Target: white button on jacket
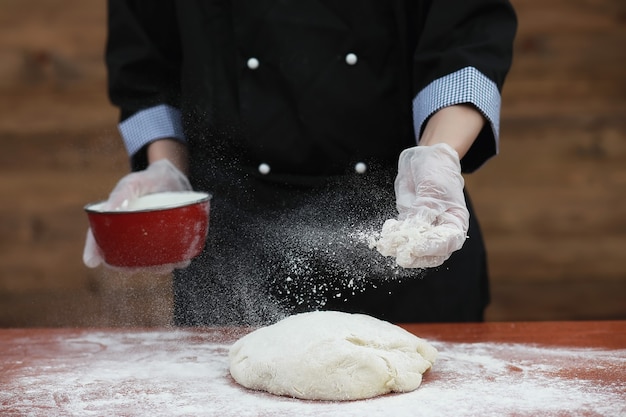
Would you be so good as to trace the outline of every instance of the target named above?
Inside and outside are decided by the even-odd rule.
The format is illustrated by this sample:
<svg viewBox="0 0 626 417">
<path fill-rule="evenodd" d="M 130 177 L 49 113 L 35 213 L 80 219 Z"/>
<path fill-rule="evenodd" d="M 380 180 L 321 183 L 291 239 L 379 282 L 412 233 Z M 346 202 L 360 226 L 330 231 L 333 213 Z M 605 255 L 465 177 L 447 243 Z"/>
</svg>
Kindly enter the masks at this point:
<svg viewBox="0 0 626 417">
<path fill-rule="evenodd" d="M 252 57 L 247 60 L 247 64 L 248 68 L 254 70 L 258 68 L 259 66 L 259 60 L 256 58 Z"/>
<path fill-rule="evenodd" d="M 359 163 L 355 164 L 355 172 L 359 174 L 364 174 L 367 170 L 367 165 L 363 162 L 357 162 Z"/>
<path fill-rule="evenodd" d="M 266 175 L 270 172 L 271 168 L 270 167 L 267 163 L 262 163 L 258 166 L 258 170 L 261 174 Z"/>
</svg>

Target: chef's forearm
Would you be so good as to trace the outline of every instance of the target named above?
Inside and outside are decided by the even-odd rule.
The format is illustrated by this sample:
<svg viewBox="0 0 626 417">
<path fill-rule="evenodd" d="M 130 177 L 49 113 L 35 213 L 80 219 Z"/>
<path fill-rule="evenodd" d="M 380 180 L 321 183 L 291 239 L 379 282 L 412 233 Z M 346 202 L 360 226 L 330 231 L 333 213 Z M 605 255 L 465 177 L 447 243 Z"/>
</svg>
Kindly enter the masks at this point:
<svg viewBox="0 0 626 417">
<path fill-rule="evenodd" d="M 419 142 L 420 146 L 432 145 L 438 143 L 445 143 L 449 145 L 458 152 L 460 159 L 466 154 L 483 127 L 486 121 L 484 117 L 474 106 L 467 104 L 460 104 L 446 107 L 438 111 L 431 116 L 428 121 Z"/>
<path fill-rule="evenodd" d="M 161 159 L 167 159 L 182 172 L 187 175 L 189 166 L 187 144 L 175 139 L 166 138 L 154 141 L 149 144 L 147 150 L 148 162 L 151 163 Z"/>
</svg>

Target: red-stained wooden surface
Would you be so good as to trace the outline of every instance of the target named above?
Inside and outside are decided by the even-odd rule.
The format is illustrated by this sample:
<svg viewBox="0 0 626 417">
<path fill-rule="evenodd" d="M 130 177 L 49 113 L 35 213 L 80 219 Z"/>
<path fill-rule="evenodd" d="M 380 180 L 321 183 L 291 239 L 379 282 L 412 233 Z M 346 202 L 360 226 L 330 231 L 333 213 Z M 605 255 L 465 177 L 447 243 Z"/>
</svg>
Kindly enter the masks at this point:
<svg viewBox="0 0 626 417">
<path fill-rule="evenodd" d="M 450 342 L 469 343 L 486 342 L 509 343 L 522 343 L 552 346 L 600 348 L 613 349 L 626 349 L 626 321 L 618 320 L 608 320 L 606 321 L 558 321 L 514 322 L 456 323 L 410 323 L 400 324 L 401 327 L 422 338 Z M 13 329 L 0 329 L 0 363 L 6 359 L 7 350 L 16 339 L 27 337 L 44 341 L 48 338 L 61 336 L 76 337 L 96 331 L 108 333 L 133 332 L 131 328 L 113 328 L 109 329 L 93 328 L 17 328 Z M 253 329 L 226 328 L 198 328 L 197 331 L 203 333 L 208 330 L 214 334 L 217 342 L 229 343 Z M 147 331 L 168 331 L 164 329 L 137 329 L 136 332 Z"/>
<path fill-rule="evenodd" d="M 626 349 L 626 321 L 571 321 L 523 322 L 494 322 L 467 324 L 406 324 L 401 326 L 421 337 L 453 342 L 486 342 L 523 343 L 553 346 L 586 347 L 617 349 Z"/>
<path fill-rule="evenodd" d="M 403 328 L 424 339 L 444 342 L 471 343 L 491 342 L 500 343 L 520 343 L 546 346 L 596 348 L 621 350 L 626 348 L 626 321 L 565 321 L 563 322 L 509 322 L 400 324 Z M 23 359 L 33 354 L 40 358 L 45 357 L 56 358 L 64 353 L 62 345 L 51 344 L 50 341 L 62 338 L 79 338 L 93 332 L 114 334 L 118 333 L 133 333 L 133 329 L 123 328 L 102 329 L 76 328 L 21 328 L 19 329 L 0 329 L 0 372 L 5 364 L 12 363 L 17 358 Z M 198 328 L 197 332 L 204 338 L 208 330 L 211 341 L 218 343 L 231 343 L 253 329 L 227 328 Z M 168 331 L 160 329 L 149 329 L 145 331 Z M 29 340 L 29 345 L 22 344 L 23 340 Z M 26 360 L 21 366 L 27 366 Z M 137 329 L 138 333 L 145 329 Z"/>
<path fill-rule="evenodd" d="M 237 385 L 228 373 L 228 346 L 252 328 L 199 328 L 187 329 L 165 328 L 24 328 L 0 329 L 0 415 L 119 415 L 156 417 L 178 415 L 248 415 L 271 416 L 282 415 L 323 416 L 399 415 L 419 403 L 418 415 L 550 416 L 577 415 L 583 416 L 622 415 L 626 410 L 626 368 L 626 321 L 568 321 L 564 322 L 519 322 L 444 324 L 406 324 L 401 326 L 436 345 L 441 353 L 432 371 L 425 374 L 424 387 L 406 395 L 382 396 L 375 401 L 335 402 L 303 401 L 247 390 Z"/>
</svg>

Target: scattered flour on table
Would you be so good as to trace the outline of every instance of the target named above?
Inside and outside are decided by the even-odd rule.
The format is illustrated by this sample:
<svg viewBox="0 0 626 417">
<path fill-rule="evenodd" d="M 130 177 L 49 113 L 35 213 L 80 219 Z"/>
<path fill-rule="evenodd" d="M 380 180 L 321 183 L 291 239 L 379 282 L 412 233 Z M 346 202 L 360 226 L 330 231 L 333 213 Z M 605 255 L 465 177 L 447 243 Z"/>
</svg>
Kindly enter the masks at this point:
<svg viewBox="0 0 626 417">
<path fill-rule="evenodd" d="M 257 416 L 261 415 L 340 416 L 389 415 L 396 416 L 501 416 L 505 415 L 528 416 L 596 415 L 603 416 L 626 416 L 626 391 L 624 387 L 626 360 L 626 349 L 616 351 L 575 348 L 552 348 L 521 344 L 482 343 L 466 344 L 429 341 L 439 352 L 437 363 L 425 376 L 421 386 L 411 393 L 389 395 L 355 402 L 313 402 L 281 397 L 240 387 L 229 376 L 227 356 L 231 343 L 214 343 L 215 335 L 181 330 L 173 332 L 113 333 L 91 332 L 79 337 L 55 340 L 50 348 L 64 352 L 47 359 L 37 354 L 37 349 L 45 349 L 40 340 L 20 340 L 20 347 L 28 358 L 28 366 L 21 368 L 4 360 L 0 381 L 0 416 L 99 416 L 103 415 L 190 416 Z M 613 374 L 616 384 L 604 384 L 593 378 L 599 374 Z M 564 375 L 574 364 L 586 371 L 572 379 Z"/>
</svg>

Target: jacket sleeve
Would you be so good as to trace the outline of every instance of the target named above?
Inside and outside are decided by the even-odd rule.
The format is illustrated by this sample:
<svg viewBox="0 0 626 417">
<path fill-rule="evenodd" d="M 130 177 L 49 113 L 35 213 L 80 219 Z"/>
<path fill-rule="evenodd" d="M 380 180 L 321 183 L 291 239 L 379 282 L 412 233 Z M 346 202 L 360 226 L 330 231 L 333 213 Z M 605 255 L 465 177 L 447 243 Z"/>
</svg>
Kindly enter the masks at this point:
<svg viewBox="0 0 626 417">
<path fill-rule="evenodd" d="M 107 4 L 108 10 L 108 27 L 105 59 L 108 76 L 108 91 L 111 102 L 120 109 L 120 130 L 134 169 L 142 169 L 146 164 L 145 146 L 152 141 L 165 137 L 173 137 L 184 141 L 180 116 L 180 53 L 176 14 L 174 2 L 161 0 L 109 0 Z"/>
<path fill-rule="evenodd" d="M 506 0 L 470 0 L 443 1 L 433 0 L 426 11 L 423 29 L 415 49 L 413 69 L 415 93 L 413 107 L 416 133 L 419 137 L 429 117 L 441 108 L 456 104 L 471 103 L 484 115 L 488 122 L 462 161 L 463 172 L 472 172 L 498 152 L 501 93 L 505 78 L 512 64 L 513 42 L 517 27 L 517 20 L 512 5 Z"/>
</svg>

